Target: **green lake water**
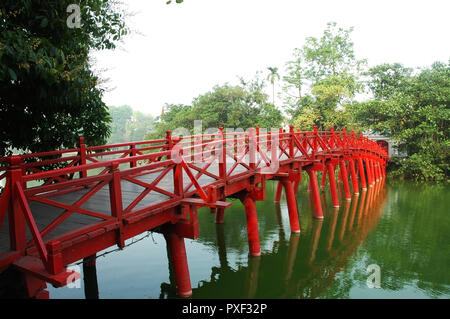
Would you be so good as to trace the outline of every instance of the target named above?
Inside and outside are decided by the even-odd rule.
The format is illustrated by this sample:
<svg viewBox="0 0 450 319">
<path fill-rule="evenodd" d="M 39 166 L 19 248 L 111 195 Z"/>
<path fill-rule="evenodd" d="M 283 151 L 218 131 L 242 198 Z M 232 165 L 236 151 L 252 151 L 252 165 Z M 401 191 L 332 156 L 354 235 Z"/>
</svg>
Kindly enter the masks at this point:
<svg viewBox="0 0 450 319">
<path fill-rule="evenodd" d="M 450 298 L 450 199 L 448 186 L 386 181 L 352 198 L 351 202 L 342 201 L 339 209 L 333 209 L 328 189 L 322 195 L 324 217 L 322 221 L 313 218 L 312 202 L 305 183 L 300 186 L 297 196 L 301 228 L 301 235 L 291 235 L 287 209 L 284 194 L 280 204 L 273 203 L 275 182 L 267 183 L 267 200 L 257 204 L 262 257 L 249 257 L 244 208 L 237 199 L 225 213 L 224 225 L 215 225 L 213 215 L 206 209 L 199 209 L 200 237 L 195 240 L 185 240 L 194 298 Z M 84 298 L 98 294 L 99 298 L 176 298 L 174 286 L 171 281 L 165 241 L 162 235 L 155 233 L 146 233 L 126 242 L 132 244 L 121 251 L 115 251 L 97 258 L 96 274 L 83 274 L 82 264 L 71 267 L 82 273 L 82 279 L 72 287 L 54 288 L 49 284 L 50 298 Z M 372 286 L 379 277 L 379 288 Z M 113 250 L 114 246 L 99 254 Z"/>
</svg>

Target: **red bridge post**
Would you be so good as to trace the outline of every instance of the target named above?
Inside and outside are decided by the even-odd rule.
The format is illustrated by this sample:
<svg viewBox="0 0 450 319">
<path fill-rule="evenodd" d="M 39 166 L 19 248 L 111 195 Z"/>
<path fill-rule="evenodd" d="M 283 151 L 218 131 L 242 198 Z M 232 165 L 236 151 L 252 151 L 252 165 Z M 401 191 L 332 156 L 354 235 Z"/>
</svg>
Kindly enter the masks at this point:
<svg viewBox="0 0 450 319">
<path fill-rule="evenodd" d="M 309 184 L 311 185 L 311 189 L 313 194 L 313 199 L 315 211 L 315 217 L 320 219 L 323 218 L 323 214 L 320 197 L 320 192 L 317 179 L 316 173 L 313 167 L 308 167 L 306 170 L 309 176 Z"/>
<path fill-rule="evenodd" d="M 245 191 L 244 193 L 239 195 L 239 198 L 245 208 L 246 219 L 248 240 L 249 246 L 249 252 L 251 256 L 260 256 L 261 254 L 257 216 L 256 206 L 255 205 L 255 200 L 251 196 L 249 192 Z"/>
<path fill-rule="evenodd" d="M 377 163 L 379 178 L 381 181 L 383 177 L 382 175 L 381 168 L 381 163 L 379 159 L 377 162 Z"/>
<path fill-rule="evenodd" d="M 330 161 L 326 161 L 326 166 L 328 170 L 328 175 L 331 195 L 333 207 L 339 207 L 339 202 L 336 184 L 335 175 L 335 169 L 333 163 Z"/>
<path fill-rule="evenodd" d="M 351 177 L 353 192 L 356 195 L 360 194 L 359 193 L 359 184 L 357 179 L 355 165 L 354 160 L 352 157 L 349 161 L 349 165 L 350 169 Z"/>
<path fill-rule="evenodd" d="M 370 167 L 372 178 L 372 182 L 374 186 L 376 182 L 376 178 L 374 166 L 374 162 L 372 158 L 369 158 Z"/>
<path fill-rule="evenodd" d="M 378 168 L 378 164 L 377 160 L 373 160 L 374 173 L 375 177 L 375 181 L 378 182 L 379 180 Z"/>
<path fill-rule="evenodd" d="M 345 163 L 345 160 L 341 159 L 340 159 L 339 163 L 340 167 L 341 176 L 343 184 L 344 189 L 345 199 L 347 201 L 351 200 L 351 196 L 350 191 L 348 180 L 348 175 Z"/>
<path fill-rule="evenodd" d="M 279 203 L 281 199 L 283 186 L 281 182 L 282 181 L 278 181 L 276 191 L 274 202 Z"/>
<path fill-rule="evenodd" d="M 372 175 L 373 182 L 374 186 L 377 180 L 375 169 L 375 160 L 374 162 L 373 158 L 370 158 L 371 171 Z"/>
<path fill-rule="evenodd" d="M 168 229 L 163 232 L 166 240 L 169 254 L 169 263 L 173 266 L 176 288 L 178 296 L 185 298 L 192 296 L 192 290 L 189 271 L 186 252 L 184 238 L 180 236 L 174 231 L 173 227 L 168 227 Z"/>
<path fill-rule="evenodd" d="M 367 176 L 369 187 L 372 187 L 373 185 L 373 179 L 371 169 L 370 161 L 366 156 L 365 160 L 366 166 L 366 170 Z"/>
<path fill-rule="evenodd" d="M 378 159 L 377 158 L 376 164 L 377 172 L 378 180 L 381 180 L 382 178 L 380 170 L 380 163 Z"/>
<path fill-rule="evenodd" d="M 289 177 L 285 177 L 281 179 L 281 181 L 285 190 L 288 207 L 289 218 L 291 230 L 292 233 L 300 233 L 300 226 L 299 222 L 298 211 L 295 194 L 293 185 Z"/>
<path fill-rule="evenodd" d="M 117 246 L 121 249 L 125 248 L 125 244 L 123 228 L 123 221 L 122 219 L 123 207 L 121 185 L 119 166 L 118 162 L 113 162 L 110 168 L 110 172 L 113 178 L 111 180 L 109 184 L 110 202 L 111 212 L 111 216 L 116 218 L 119 224 L 119 227 L 117 231 Z"/>
<path fill-rule="evenodd" d="M 7 173 L 7 182 L 9 183 L 11 198 L 10 204 L 8 210 L 10 242 L 10 250 L 24 251 L 27 245 L 26 234 L 26 227 L 24 214 L 21 206 L 18 192 L 15 186 L 17 182 L 22 183 L 22 158 L 19 156 L 11 156 L 9 159 L 9 166 Z"/>
<path fill-rule="evenodd" d="M 361 181 L 362 190 L 367 190 L 367 187 L 365 173 L 363 161 L 361 155 L 359 155 L 358 158 L 358 169 Z"/>
<path fill-rule="evenodd" d="M 374 160 L 371 158 L 369 159 L 370 163 L 372 178 L 373 185 L 375 185 L 376 181 L 376 176 L 375 171 Z"/>
</svg>

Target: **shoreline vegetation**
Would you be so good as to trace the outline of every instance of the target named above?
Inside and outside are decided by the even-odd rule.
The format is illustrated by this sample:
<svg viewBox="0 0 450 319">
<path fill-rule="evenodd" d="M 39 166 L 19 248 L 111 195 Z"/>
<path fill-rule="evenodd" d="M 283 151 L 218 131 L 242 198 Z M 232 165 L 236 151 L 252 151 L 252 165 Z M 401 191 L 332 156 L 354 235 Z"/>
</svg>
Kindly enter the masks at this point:
<svg viewBox="0 0 450 319">
<path fill-rule="evenodd" d="M 262 66 L 253 79 L 239 78 L 239 84 L 218 84 L 209 91 L 194 98 L 191 104 L 166 104 L 161 115 L 155 118 L 127 107 L 109 107 L 103 102 L 104 82 L 101 74 L 95 74 L 88 54 L 93 50 L 112 50 L 129 32 L 126 8 L 100 0 L 94 0 L 80 7 L 84 27 L 70 28 L 66 24 L 68 1 L 1 1 L 0 8 L 0 105 L 0 156 L 9 156 L 15 148 L 27 152 L 38 152 L 53 149 L 75 147 L 79 136 L 84 136 L 88 145 L 100 145 L 110 141 L 149 139 L 164 136 L 166 131 L 181 127 L 193 130 L 194 120 L 202 119 L 204 127 L 277 127 L 291 125 L 300 130 L 312 130 L 313 126 L 326 131 L 332 126 L 337 130 L 345 129 L 359 132 L 377 132 L 397 142 L 399 151 L 408 153 L 408 158 L 393 158 L 390 167 L 390 177 L 418 181 L 449 182 L 450 149 L 449 134 L 450 104 L 450 62 L 436 62 L 427 67 L 411 68 L 399 63 L 381 64 L 369 68 L 367 60 L 356 58 L 352 38 L 353 27 L 345 29 L 332 22 L 328 23 L 320 37 L 307 37 L 301 46 L 295 49 L 290 60 L 284 63 L 284 67 Z"/>
</svg>

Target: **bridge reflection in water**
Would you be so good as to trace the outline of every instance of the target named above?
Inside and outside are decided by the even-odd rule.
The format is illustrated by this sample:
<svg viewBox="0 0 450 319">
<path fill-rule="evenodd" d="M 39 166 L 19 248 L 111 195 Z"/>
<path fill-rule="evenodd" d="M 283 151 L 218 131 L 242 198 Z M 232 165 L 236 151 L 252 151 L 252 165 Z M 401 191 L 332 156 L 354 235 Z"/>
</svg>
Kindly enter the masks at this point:
<svg viewBox="0 0 450 319">
<path fill-rule="evenodd" d="M 353 196 L 351 201 L 343 201 L 342 208 L 334 208 L 327 204 L 325 193 L 322 193 L 322 202 L 324 209 L 324 220 L 313 218 L 314 213 L 311 193 L 299 192 L 299 197 L 309 195 L 306 203 L 298 197 L 299 204 L 303 206 L 301 210 L 301 219 L 302 234 L 286 232 L 283 221 L 283 203 L 274 203 L 273 207 L 276 218 L 277 233 L 270 249 L 263 249 L 261 257 L 248 256 L 247 265 L 238 264 L 237 267 L 231 267 L 227 254 L 227 245 L 225 241 L 225 229 L 229 230 L 226 224 L 217 224 L 215 229 L 216 233 L 216 239 L 215 244 L 220 265 L 211 269 L 210 279 L 200 281 L 197 288 L 193 288 L 193 298 L 316 298 L 336 280 L 336 275 L 345 268 L 376 224 L 380 217 L 388 198 L 388 190 L 383 179 L 373 187 L 363 191 L 358 195 Z M 160 298 L 176 298 L 176 290 L 172 275 L 169 283 L 162 283 Z M 211 237 L 201 235 L 197 240 L 205 244 L 211 245 Z M 266 238 L 272 236 L 260 236 Z M 271 201 L 267 200 L 266 205 Z"/>
<path fill-rule="evenodd" d="M 307 191 L 306 185 L 296 194 L 300 213 L 301 234 L 290 232 L 287 205 L 283 199 L 280 203 L 272 203 L 273 187 L 267 187 L 268 199 L 260 203 L 258 208 L 260 224 L 262 255 L 258 257 L 247 255 L 245 232 L 245 218 L 238 211 L 244 208 L 234 204 L 229 210 L 224 224 L 215 224 L 215 227 L 199 227 L 203 230 L 196 241 L 206 246 L 213 247 L 217 254 L 219 265 L 211 268 L 209 279 L 200 280 L 196 286 L 193 282 L 193 298 L 314 298 L 321 297 L 323 292 L 336 281 L 337 274 L 345 268 L 380 218 L 389 195 L 384 179 L 357 195 L 353 195 L 351 201 L 344 201 L 341 182 L 338 188 L 343 205 L 339 208 L 333 207 L 325 190 L 321 195 L 324 219 L 314 219 L 314 205 L 311 192 Z M 86 299 L 99 299 L 99 287 L 97 279 L 96 255 L 83 258 L 82 266 L 83 270 L 84 295 Z M 159 298 L 178 298 L 170 255 L 170 250 L 167 250 L 169 265 L 169 282 L 161 284 Z M 214 216 L 205 210 L 199 219 L 199 223 L 211 223 Z M 236 254 L 240 261 L 236 262 Z"/>
</svg>

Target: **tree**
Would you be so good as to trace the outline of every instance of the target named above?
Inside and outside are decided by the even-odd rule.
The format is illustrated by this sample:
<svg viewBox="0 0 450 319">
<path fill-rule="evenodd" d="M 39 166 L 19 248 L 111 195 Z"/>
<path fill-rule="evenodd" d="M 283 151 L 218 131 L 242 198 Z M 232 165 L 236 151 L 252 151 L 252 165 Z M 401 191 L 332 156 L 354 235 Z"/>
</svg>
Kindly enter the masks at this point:
<svg viewBox="0 0 450 319">
<path fill-rule="evenodd" d="M 292 119 L 298 116 L 301 111 L 302 106 L 308 105 L 311 101 L 307 99 L 302 99 L 302 90 L 304 82 L 305 76 L 304 71 L 305 69 L 303 55 L 303 50 L 296 48 L 294 51 L 294 59 L 287 62 L 285 66 L 286 74 L 283 78 L 284 85 L 283 86 L 284 99 L 284 103 L 288 113 Z"/>
<path fill-rule="evenodd" d="M 132 118 L 128 124 L 127 131 L 128 141 L 140 141 L 144 140 L 146 135 L 153 130 L 154 119 L 153 116 L 134 110 Z"/>
<path fill-rule="evenodd" d="M 411 75 L 413 70 L 410 68 L 405 67 L 399 63 L 392 64 L 384 64 L 380 65 L 370 68 L 367 74 L 370 79 L 368 86 L 371 91 L 376 99 L 381 100 L 385 100 L 390 98 L 398 91 L 405 88 L 407 81 Z"/>
<path fill-rule="evenodd" d="M 129 105 L 117 106 L 119 107 L 111 106 L 108 108 L 112 118 L 111 127 L 111 135 L 108 140 L 109 144 L 121 143 L 135 141 L 142 141 L 149 132 L 153 130 L 154 119 L 151 115 L 145 114 L 139 111 L 133 110 Z"/>
<path fill-rule="evenodd" d="M 280 79 L 280 77 L 278 73 L 278 68 L 276 67 L 269 67 L 267 68 L 270 72 L 267 77 L 267 81 L 268 79 L 272 85 L 273 97 L 273 103 L 271 104 L 275 105 L 275 81 Z"/>
<path fill-rule="evenodd" d="M 267 102 L 268 96 L 263 92 L 264 86 L 264 82 L 257 78 L 250 81 L 241 79 L 241 85 L 237 85 L 233 86 L 226 84 L 214 87 L 212 91 L 204 93 L 193 100 L 192 105 L 166 105 L 164 114 L 161 117 L 159 122 L 155 124 L 156 130 L 154 133 L 148 135 L 148 138 L 154 138 L 164 136 L 166 130 L 173 130 L 177 128 L 186 128 L 193 134 L 194 120 L 202 120 L 202 125 L 203 129 L 223 127 L 235 129 L 239 128 L 244 130 L 250 127 L 258 126 L 269 129 L 279 127 L 282 121 L 282 116 L 280 111 L 272 104 Z"/>
<path fill-rule="evenodd" d="M 339 74 L 358 74 L 366 63 L 366 60 L 357 60 L 354 54 L 353 43 L 350 38 L 353 28 L 346 29 L 338 28 L 336 22 L 329 22 L 321 38 L 308 37 L 302 51 L 307 66 L 305 73 L 308 79 L 314 82 L 331 76 L 335 76 Z"/>
<path fill-rule="evenodd" d="M 112 119 L 111 124 L 111 134 L 108 140 L 108 143 L 119 143 L 128 142 L 127 137 L 127 124 L 131 121 L 133 114 L 133 110 L 129 105 L 117 106 L 119 107 L 111 106 L 109 108 L 109 113 Z"/>
<path fill-rule="evenodd" d="M 3 0 L 0 5 L 0 156 L 11 154 L 13 149 L 36 152 L 63 147 L 72 147 L 76 145 L 78 136 L 84 136 L 88 144 L 103 144 L 110 132 L 110 117 L 106 106 L 102 99 L 103 90 L 99 85 L 99 78 L 92 72 L 89 57 L 90 50 L 113 49 L 115 45 L 128 31 L 124 23 L 124 12 L 113 1 L 91 0 L 83 1 L 80 7 L 81 27 L 77 28 L 67 24 L 68 15 L 67 8 L 74 2 L 69 0 L 30 1 L 24 0 Z"/>
<path fill-rule="evenodd" d="M 312 37 L 307 38 L 306 43 L 302 48 L 294 50 L 294 59 L 286 64 L 287 75 L 283 78 L 285 82 L 284 92 L 287 96 L 285 100 L 288 112 L 292 117 L 291 122 L 303 129 L 312 129 L 312 127 L 305 128 L 305 124 L 312 123 L 323 129 L 327 129 L 331 126 L 352 128 L 353 124 L 351 113 L 346 108 L 353 103 L 356 94 L 362 90 L 363 86 L 359 79 L 365 60 L 356 60 L 353 49 L 353 43 L 350 38 L 352 28 L 347 30 L 337 27 L 336 23 L 329 22 L 320 39 Z M 297 96 L 292 94 L 295 89 L 298 90 Z M 302 92 L 306 87 L 306 93 Z"/>
<path fill-rule="evenodd" d="M 449 145 L 450 93 L 450 69 L 449 64 L 436 62 L 430 68 L 426 68 L 416 75 L 412 75 L 408 69 L 398 65 L 389 67 L 384 66 L 376 68 L 377 72 L 373 72 L 373 77 L 370 81 L 370 85 L 376 98 L 372 100 L 354 105 L 353 110 L 356 120 L 365 127 L 379 132 L 383 132 L 398 142 L 400 150 L 405 151 L 410 156 L 399 163 L 400 167 L 396 172 L 407 178 L 418 180 L 443 180 L 449 177 Z M 392 69 L 400 70 L 402 75 L 391 78 Z"/>
</svg>

